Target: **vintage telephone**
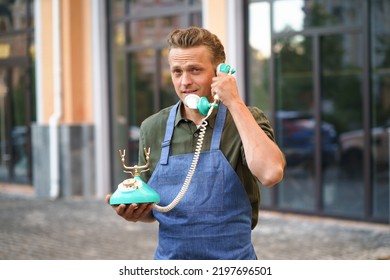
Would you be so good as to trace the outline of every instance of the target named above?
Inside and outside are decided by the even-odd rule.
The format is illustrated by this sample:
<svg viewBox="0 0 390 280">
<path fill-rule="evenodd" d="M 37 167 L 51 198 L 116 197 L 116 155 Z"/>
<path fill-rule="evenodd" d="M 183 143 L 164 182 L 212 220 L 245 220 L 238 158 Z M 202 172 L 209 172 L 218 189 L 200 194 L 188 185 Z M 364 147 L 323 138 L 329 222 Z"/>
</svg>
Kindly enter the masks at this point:
<svg viewBox="0 0 390 280">
<path fill-rule="evenodd" d="M 207 124 L 207 119 L 212 112 L 214 108 L 218 107 L 219 96 L 214 95 L 214 102 L 210 103 L 206 97 L 200 97 L 194 94 L 190 94 L 184 99 L 184 104 L 191 109 L 197 109 L 204 117 L 200 126 L 200 131 L 192 162 L 186 178 L 180 191 L 174 200 L 168 206 L 162 206 L 155 204 L 161 201 L 159 194 L 144 182 L 143 182 L 139 176 L 141 172 L 147 171 L 150 163 L 150 149 L 143 148 L 146 158 L 146 164 L 142 166 L 137 166 L 129 167 L 125 165 L 125 151 L 119 151 L 124 172 L 133 174 L 133 178 L 126 179 L 121 183 L 119 184 L 117 189 L 110 198 L 110 205 L 140 203 L 154 203 L 153 208 L 158 211 L 163 212 L 167 212 L 173 209 L 180 201 L 184 196 L 189 186 L 195 171 L 202 147 Z M 235 73 L 235 70 L 230 66 L 226 64 L 219 64 L 216 70 L 216 75 L 220 72 L 226 73 L 230 75 Z"/>
</svg>

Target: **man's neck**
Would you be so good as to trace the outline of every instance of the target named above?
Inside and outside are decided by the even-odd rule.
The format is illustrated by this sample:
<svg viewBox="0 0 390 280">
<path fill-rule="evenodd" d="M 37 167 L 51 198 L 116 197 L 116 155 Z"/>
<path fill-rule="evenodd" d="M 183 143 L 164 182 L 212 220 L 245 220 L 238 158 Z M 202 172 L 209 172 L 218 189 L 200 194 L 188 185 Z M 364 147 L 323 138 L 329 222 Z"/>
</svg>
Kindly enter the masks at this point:
<svg viewBox="0 0 390 280">
<path fill-rule="evenodd" d="M 195 123 L 195 125 L 200 126 L 204 117 L 204 116 L 201 115 L 198 110 L 194 109 L 191 109 L 187 107 L 182 103 L 181 106 L 181 113 L 183 117 L 184 118 L 190 120 Z"/>
</svg>

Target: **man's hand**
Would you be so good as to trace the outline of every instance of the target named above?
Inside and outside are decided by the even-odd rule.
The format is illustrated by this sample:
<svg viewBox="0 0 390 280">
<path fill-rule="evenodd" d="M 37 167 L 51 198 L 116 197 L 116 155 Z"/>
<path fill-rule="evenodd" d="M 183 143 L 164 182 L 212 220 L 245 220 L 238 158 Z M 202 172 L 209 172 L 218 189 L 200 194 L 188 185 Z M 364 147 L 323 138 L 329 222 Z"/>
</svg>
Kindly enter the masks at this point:
<svg viewBox="0 0 390 280">
<path fill-rule="evenodd" d="M 153 203 L 146 203 L 138 204 L 134 203 L 132 204 L 128 204 L 112 205 L 112 207 L 116 212 L 117 214 L 123 218 L 128 221 L 135 222 L 140 221 L 147 222 L 151 222 L 155 220 L 151 211 L 153 207 Z M 106 197 L 106 201 L 109 205 L 110 198 L 111 196 L 109 193 Z"/>
</svg>

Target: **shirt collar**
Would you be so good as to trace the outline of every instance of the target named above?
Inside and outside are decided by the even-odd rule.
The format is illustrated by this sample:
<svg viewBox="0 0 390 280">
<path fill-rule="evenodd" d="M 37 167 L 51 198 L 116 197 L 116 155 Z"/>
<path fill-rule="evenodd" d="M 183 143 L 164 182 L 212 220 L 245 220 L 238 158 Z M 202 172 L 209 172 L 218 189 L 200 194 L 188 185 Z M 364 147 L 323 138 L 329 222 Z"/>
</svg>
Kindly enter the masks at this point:
<svg viewBox="0 0 390 280">
<path fill-rule="evenodd" d="M 184 106 L 185 106 L 183 102 L 181 100 L 179 106 L 179 107 L 176 114 L 175 123 L 175 127 L 182 121 L 188 121 L 182 116 L 181 111 L 181 107 Z M 212 112 L 210 116 L 208 117 L 207 122 L 208 120 L 208 125 L 212 128 L 214 128 L 216 117 L 218 111 L 216 107 Z"/>
</svg>

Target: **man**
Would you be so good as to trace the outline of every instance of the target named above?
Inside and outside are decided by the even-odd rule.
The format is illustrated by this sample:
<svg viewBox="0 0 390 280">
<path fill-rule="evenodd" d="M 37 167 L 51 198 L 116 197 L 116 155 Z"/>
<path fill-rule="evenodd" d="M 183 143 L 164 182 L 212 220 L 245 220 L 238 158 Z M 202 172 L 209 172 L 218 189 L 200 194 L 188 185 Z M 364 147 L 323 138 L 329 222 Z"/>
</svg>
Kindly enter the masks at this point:
<svg viewBox="0 0 390 280">
<path fill-rule="evenodd" d="M 165 109 L 146 119 L 141 126 L 139 165 L 146 164 L 144 148 L 150 148 L 150 171 L 143 174 L 143 179 L 161 195 L 160 205 L 167 205 L 174 199 L 181 189 L 191 164 L 204 118 L 197 109 L 191 109 L 183 103 L 185 97 L 191 94 L 207 98 L 211 103 L 214 99 L 214 95 L 218 95 L 219 105 L 208 118 L 199 160 L 187 192 L 175 208 L 166 213 L 159 212 L 150 204 L 136 204 L 115 206 L 116 213 L 129 221 L 159 222 L 159 240 L 155 255 L 155 259 L 257 259 L 251 241 L 251 231 L 257 224 L 260 197 L 257 181 L 266 186 L 273 186 L 282 180 L 285 166 L 284 156 L 274 141 L 273 132 L 268 120 L 260 109 L 246 106 L 239 95 L 235 78 L 225 73 L 216 73 L 217 66 L 226 61 L 224 47 L 216 36 L 207 30 L 196 27 L 174 30 L 168 37 L 169 53 L 168 57 L 173 85 L 180 100 L 176 105 Z"/>
</svg>

